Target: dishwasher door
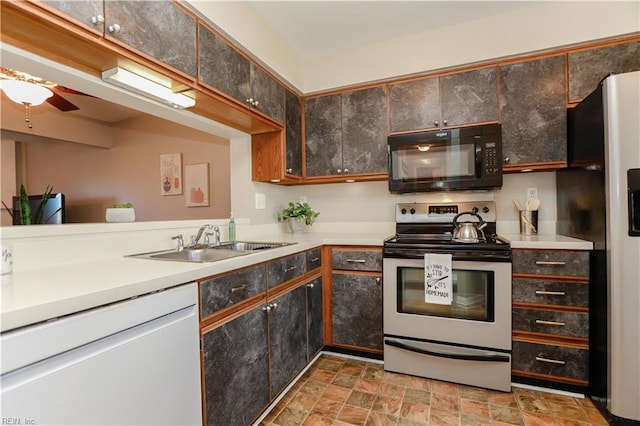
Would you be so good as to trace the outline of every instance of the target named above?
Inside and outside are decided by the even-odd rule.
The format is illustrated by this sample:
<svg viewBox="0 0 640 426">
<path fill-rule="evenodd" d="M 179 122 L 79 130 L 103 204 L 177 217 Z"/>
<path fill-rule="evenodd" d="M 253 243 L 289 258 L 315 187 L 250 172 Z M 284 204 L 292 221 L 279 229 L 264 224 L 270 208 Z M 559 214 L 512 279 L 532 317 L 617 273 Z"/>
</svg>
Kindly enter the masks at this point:
<svg viewBox="0 0 640 426">
<path fill-rule="evenodd" d="M 3 349 L 1 391 L 2 419 L 15 419 L 14 424 L 151 425 L 173 424 L 178 425 L 201 425 L 201 396 L 197 298 L 197 288 L 195 283 L 179 287 L 12 332 L 4 333 L 1 340 Z"/>
</svg>

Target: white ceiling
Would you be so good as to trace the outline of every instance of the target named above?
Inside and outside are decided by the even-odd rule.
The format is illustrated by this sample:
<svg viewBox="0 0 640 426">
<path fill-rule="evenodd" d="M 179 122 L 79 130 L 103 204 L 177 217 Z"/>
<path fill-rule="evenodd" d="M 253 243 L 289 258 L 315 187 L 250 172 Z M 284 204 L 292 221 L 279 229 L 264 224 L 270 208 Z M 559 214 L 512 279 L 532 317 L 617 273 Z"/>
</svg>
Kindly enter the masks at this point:
<svg viewBox="0 0 640 426">
<path fill-rule="evenodd" d="M 264 21 L 303 59 L 330 54 L 374 43 L 462 23 L 531 6 L 533 1 L 460 1 L 456 0 L 442 1 L 317 1 L 308 0 L 288 1 L 252 1 L 246 1 Z"/>
</svg>

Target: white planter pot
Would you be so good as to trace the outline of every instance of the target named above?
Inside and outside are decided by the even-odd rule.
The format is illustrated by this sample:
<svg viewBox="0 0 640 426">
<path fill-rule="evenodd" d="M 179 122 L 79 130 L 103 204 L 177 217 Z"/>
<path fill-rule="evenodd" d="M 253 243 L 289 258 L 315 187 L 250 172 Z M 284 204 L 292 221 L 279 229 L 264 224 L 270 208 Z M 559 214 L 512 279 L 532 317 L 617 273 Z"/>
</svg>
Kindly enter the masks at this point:
<svg viewBox="0 0 640 426">
<path fill-rule="evenodd" d="M 306 232 L 307 228 L 308 227 L 304 221 L 299 222 L 294 218 L 289 218 L 287 219 L 289 228 L 290 229 L 292 233 L 302 233 Z"/>
<path fill-rule="evenodd" d="M 112 223 L 131 222 L 135 221 L 135 208 L 106 208 L 106 222 Z"/>
</svg>

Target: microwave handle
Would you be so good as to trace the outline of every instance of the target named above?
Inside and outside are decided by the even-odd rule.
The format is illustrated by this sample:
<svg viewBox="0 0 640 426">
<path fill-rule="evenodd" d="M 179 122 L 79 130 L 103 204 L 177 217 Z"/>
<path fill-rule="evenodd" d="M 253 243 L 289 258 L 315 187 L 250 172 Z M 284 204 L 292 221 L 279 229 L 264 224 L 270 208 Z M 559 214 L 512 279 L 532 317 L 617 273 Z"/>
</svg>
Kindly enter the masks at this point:
<svg viewBox="0 0 640 426">
<path fill-rule="evenodd" d="M 474 139 L 475 151 L 475 170 L 476 178 L 481 178 L 482 176 L 483 156 L 482 141 L 480 136 L 476 136 Z"/>
</svg>

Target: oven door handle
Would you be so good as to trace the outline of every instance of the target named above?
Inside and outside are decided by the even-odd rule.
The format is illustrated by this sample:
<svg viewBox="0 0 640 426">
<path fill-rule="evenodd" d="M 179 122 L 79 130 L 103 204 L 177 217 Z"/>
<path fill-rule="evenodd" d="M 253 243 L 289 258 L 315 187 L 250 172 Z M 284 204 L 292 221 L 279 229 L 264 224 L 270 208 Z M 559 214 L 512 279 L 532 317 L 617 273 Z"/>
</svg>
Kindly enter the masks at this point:
<svg viewBox="0 0 640 426">
<path fill-rule="evenodd" d="M 510 356 L 494 353 L 489 353 L 481 355 L 463 354 L 440 352 L 426 349 L 410 345 L 395 339 L 385 338 L 384 341 L 385 344 L 409 351 L 432 356 L 451 359 L 470 361 L 510 362 Z"/>
</svg>

